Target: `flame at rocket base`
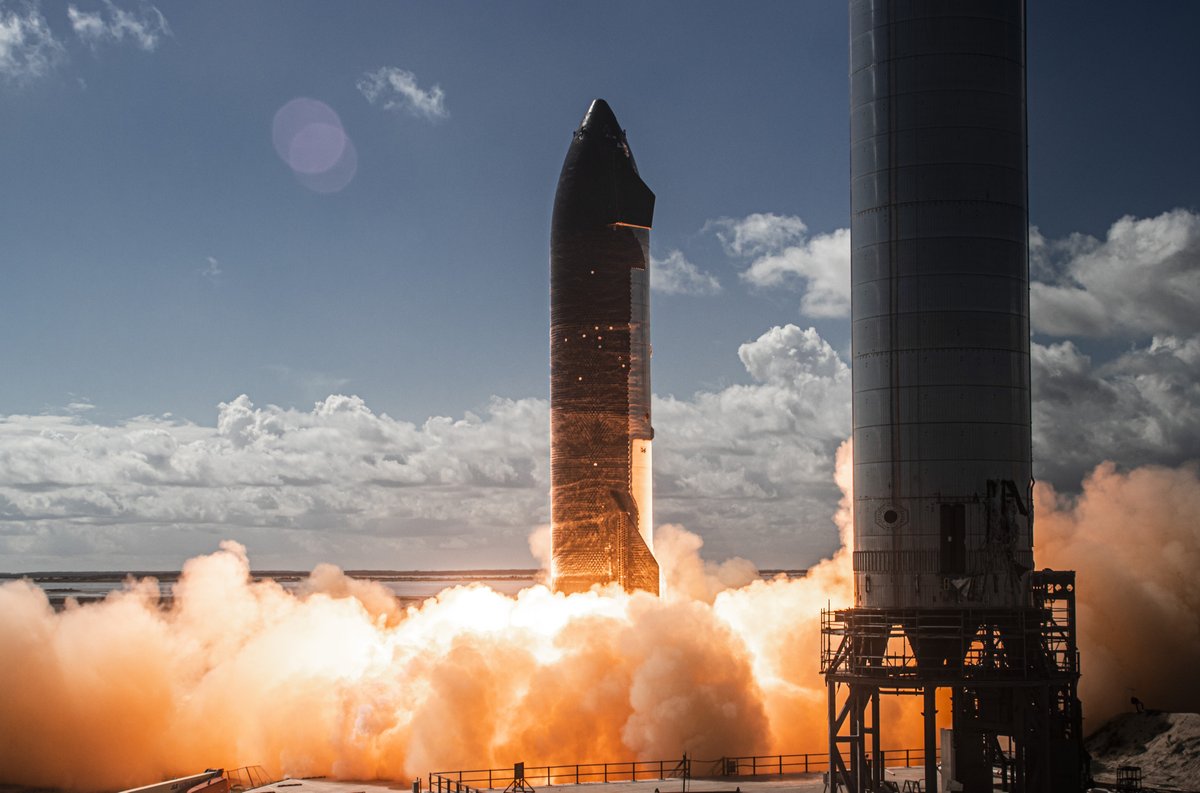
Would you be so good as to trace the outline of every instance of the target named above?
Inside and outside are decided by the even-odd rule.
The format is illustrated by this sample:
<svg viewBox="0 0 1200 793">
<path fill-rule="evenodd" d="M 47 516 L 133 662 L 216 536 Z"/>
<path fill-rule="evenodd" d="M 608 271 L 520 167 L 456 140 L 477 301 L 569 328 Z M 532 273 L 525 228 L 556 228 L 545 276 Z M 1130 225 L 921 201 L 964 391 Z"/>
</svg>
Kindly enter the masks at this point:
<svg viewBox="0 0 1200 793">
<path fill-rule="evenodd" d="M 551 232 L 551 453 L 553 577 L 557 591 L 585 591 L 595 584 L 619 583 L 625 590 L 659 591 L 659 567 L 652 551 L 650 378 L 649 373 L 649 234 L 655 197 L 641 179 L 623 131 L 604 100 L 593 101 L 569 148 L 557 188 Z"/>
</svg>

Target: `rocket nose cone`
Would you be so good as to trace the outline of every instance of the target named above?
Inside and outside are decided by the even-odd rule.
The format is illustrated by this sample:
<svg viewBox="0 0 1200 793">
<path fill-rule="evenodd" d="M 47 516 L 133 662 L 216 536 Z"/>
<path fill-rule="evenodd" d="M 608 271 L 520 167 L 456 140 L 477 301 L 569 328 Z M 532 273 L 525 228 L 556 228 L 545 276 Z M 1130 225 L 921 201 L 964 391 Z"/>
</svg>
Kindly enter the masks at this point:
<svg viewBox="0 0 1200 793">
<path fill-rule="evenodd" d="M 555 202 L 553 226 L 560 229 L 571 227 L 590 228 L 617 223 L 650 229 L 653 213 L 654 195 L 641 179 L 624 133 L 607 102 L 597 99 L 592 102 L 579 127 L 574 133 L 560 176 Z"/>
<path fill-rule="evenodd" d="M 580 126 L 580 131 L 592 131 L 615 136 L 621 134 L 621 128 L 612 110 L 605 100 L 597 98 L 592 102 L 583 119 Z"/>
</svg>

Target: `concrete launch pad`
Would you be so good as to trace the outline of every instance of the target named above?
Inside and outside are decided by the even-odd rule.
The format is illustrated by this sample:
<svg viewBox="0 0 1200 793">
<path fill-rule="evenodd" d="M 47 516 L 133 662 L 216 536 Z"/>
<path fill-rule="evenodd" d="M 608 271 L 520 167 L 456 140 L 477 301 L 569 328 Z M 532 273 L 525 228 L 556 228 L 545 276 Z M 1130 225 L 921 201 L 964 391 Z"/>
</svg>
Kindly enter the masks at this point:
<svg viewBox="0 0 1200 793">
<path fill-rule="evenodd" d="M 250 789 L 255 793 L 382 793 L 386 791 L 412 791 L 411 783 L 407 784 L 396 781 L 375 780 L 366 782 L 323 779 L 285 779 L 260 787 Z"/>
<path fill-rule="evenodd" d="M 763 778 L 709 779 L 689 779 L 686 790 L 693 793 L 710 793 L 739 790 L 743 793 L 821 793 L 827 789 L 821 772 Z M 385 781 L 355 782 L 316 779 L 312 780 L 286 780 L 255 789 L 253 793 L 384 793 L 388 791 L 412 791 L 411 785 Z M 639 781 L 603 782 L 546 786 L 534 786 L 538 793 L 553 791 L 560 793 L 656 793 L 683 793 L 683 782 L 677 779 Z M 918 780 L 922 769 L 917 768 L 888 770 L 886 778 L 902 788 L 905 780 Z"/>
<path fill-rule="evenodd" d="M 689 793 L 800 793 L 824 793 L 829 789 L 821 770 L 810 774 L 787 774 L 780 776 L 740 776 L 721 779 L 689 779 L 685 790 Z M 386 791 L 413 791 L 412 783 L 380 781 L 357 782 L 318 779 L 314 780 L 284 780 L 253 789 L 253 793 L 382 793 Z M 584 782 L 579 785 L 534 785 L 534 791 L 544 793 L 685 793 L 683 780 L 673 779 L 608 782 Z M 883 779 L 895 783 L 896 788 L 905 789 L 905 782 L 915 783 L 922 779 L 923 768 L 891 768 L 884 770 Z M 504 788 L 469 788 L 480 793 L 500 793 Z M 422 792 L 428 792 L 422 779 Z"/>
</svg>

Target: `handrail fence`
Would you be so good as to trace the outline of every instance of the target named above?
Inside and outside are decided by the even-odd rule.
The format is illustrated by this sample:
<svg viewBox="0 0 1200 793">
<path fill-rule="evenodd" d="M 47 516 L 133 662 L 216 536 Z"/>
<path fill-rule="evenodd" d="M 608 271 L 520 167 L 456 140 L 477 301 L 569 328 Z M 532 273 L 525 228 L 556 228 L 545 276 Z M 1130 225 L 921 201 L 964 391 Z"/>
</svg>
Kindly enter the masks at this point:
<svg viewBox="0 0 1200 793">
<path fill-rule="evenodd" d="M 772 776 L 829 771 L 829 753 L 803 753 L 795 754 L 733 756 L 710 760 L 662 760 L 598 762 L 537 766 L 524 765 L 524 778 L 530 784 L 547 786 L 601 782 L 656 780 L 702 776 L 713 777 Z M 514 768 L 509 767 L 432 772 L 428 776 L 428 790 L 432 793 L 473 793 L 505 787 L 514 780 Z M 888 749 L 880 752 L 885 767 L 908 767 L 924 765 L 925 754 L 923 748 L 911 749 Z"/>
<path fill-rule="evenodd" d="M 533 785 L 576 784 L 587 782 L 610 782 L 676 778 L 681 763 L 678 759 L 668 760 L 601 762 L 538 766 L 525 766 L 523 778 Z M 505 788 L 514 778 L 513 767 L 434 772 L 429 774 L 429 790 L 439 793 L 473 793 L 481 789 Z"/>
<path fill-rule="evenodd" d="M 820 772 L 829 770 L 829 753 L 804 753 L 799 754 L 738 756 L 721 758 L 713 762 L 711 776 L 781 776 L 787 774 Z M 910 767 L 923 765 L 925 756 L 923 748 L 910 749 L 884 749 L 880 753 L 884 767 Z"/>
</svg>

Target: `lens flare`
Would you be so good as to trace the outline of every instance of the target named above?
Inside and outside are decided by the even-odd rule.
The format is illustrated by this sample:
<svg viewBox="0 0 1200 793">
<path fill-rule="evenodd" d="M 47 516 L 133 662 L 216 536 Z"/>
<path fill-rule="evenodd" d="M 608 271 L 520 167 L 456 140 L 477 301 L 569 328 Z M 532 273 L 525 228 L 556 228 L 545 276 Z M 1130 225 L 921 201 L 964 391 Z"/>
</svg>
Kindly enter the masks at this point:
<svg viewBox="0 0 1200 793">
<path fill-rule="evenodd" d="M 357 151 L 353 143 L 349 138 L 345 137 L 342 153 L 338 161 L 326 170 L 315 173 L 304 173 L 299 171 L 295 173 L 297 181 L 312 191 L 320 193 L 336 193 L 345 188 L 353 179 L 357 171 L 358 163 Z"/>
<path fill-rule="evenodd" d="M 272 125 L 272 141 L 279 157 L 294 173 L 300 183 L 317 192 L 330 193 L 339 191 L 350 183 L 357 171 L 357 153 L 336 112 L 326 104 L 314 99 L 301 97 L 291 100 L 276 112 Z"/>
<path fill-rule="evenodd" d="M 346 137 L 341 127 L 326 123 L 310 123 L 301 128 L 293 137 L 289 146 L 287 160 L 294 170 L 302 174 L 318 174 L 329 170 L 341 159 L 346 145 Z"/>
</svg>

